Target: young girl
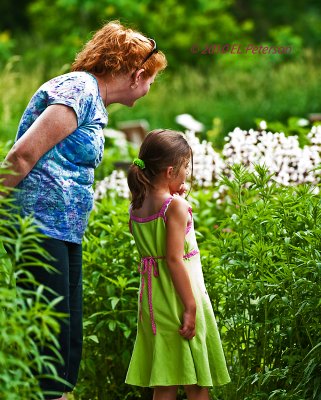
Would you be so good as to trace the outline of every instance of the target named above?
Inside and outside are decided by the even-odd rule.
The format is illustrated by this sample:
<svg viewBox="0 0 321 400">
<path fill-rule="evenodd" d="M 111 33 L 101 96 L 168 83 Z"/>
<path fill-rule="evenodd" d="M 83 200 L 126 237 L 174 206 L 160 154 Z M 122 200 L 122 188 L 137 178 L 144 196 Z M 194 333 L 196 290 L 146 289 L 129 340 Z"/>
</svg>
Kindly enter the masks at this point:
<svg viewBox="0 0 321 400">
<path fill-rule="evenodd" d="M 128 183 L 132 196 L 130 215 L 130 228 L 141 256 L 141 262 L 139 269 L 141 280 L 139 299 L 139 316 L 137 336 L 126 379 L 127 384 L 154 388 L 154 400 L 176 400 L 177 389 L 179 385 L 183 385 L 189 400 L 209 400 L 208 386 L 227 384 L 230 380 L 215 319 L 210 300 L 205 288 L 199 252 L 194 232 L 191 208 L 185 199 L 181 197 L 185 190 L 185 181 L 192 163 L 192 150 L 181 132 L 166 130 L 154 130 L 147 135 L 140 149 L 139 158 L 134 160 L 128 174 Z"/>
</svg>

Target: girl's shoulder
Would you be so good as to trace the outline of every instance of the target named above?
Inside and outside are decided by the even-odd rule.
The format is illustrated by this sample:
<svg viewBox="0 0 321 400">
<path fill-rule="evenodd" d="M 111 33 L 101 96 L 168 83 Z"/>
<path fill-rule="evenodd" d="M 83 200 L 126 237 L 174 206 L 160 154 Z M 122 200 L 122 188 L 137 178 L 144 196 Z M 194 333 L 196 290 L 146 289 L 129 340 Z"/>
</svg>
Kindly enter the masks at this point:
<svg viewBox="0 0 321 400">
<path fill-rule="evenodd" d="M 167 216 L 173 215 L 176 214 L 186 213 L 187 214 L 191 208 L 189 202 L 188 204 L 187 200 L 182 197 L 178 195 L 172 195 L 170 199 L 166 212 Z"/>
<path fill-rule="evenodd" d="M 177 194 L 175 194 L 171 196 L 172 198 L 172 202 L 174 202 L 174 204 L 177 204 L 183 207 L 190 207 L 190 206 L 187 200 L 183 197 Z"/>
</svg>

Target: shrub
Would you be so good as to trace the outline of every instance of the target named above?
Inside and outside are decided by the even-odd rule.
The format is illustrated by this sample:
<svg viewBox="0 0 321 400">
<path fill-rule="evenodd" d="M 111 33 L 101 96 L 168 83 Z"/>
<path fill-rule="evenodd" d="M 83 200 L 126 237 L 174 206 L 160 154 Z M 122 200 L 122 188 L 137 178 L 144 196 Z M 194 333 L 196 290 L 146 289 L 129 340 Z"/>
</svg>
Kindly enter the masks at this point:
<svg viewBox="0 0 321 400">
<path fill-rule="evenodd" d="M 321 214 L 320 197 L 312 192 L 311 187 L 303 185 L 296 187 L 278 187 L 272 183 L 265 168 L 256 166 L 255 172 L 251 173 L 238 165 L 233 167 L 234 179 L 223 179 L 224 185 L 228 188 L 226 194 L 231 200 L 219 227 L 214 228 L 203 245 L 208 248 L 202 258 L 209 293 L 214 305 L 222 332 L 223 342 L 226 349 L 227 361 L 231 369 L 232 383 L 226 399 L 301 399 L 319 399 L 321 395 L 320 361 L 320 288 L 321 272 L 320 231 Z"/>
<path fill-rule="evenodd" d="M 139 282 L 137 268 L 139 261 L 138 255 L 128 228 L 128 201 L 119 199 L 115 197 L 107 197 L 100 203 L 92 214 L 84 242 L 84 332 L 84 351 L 79 384 L 76 389 L 77 399 L 133 399 L 140 398 L 144 394 L 131 387 L 123 385 L 136 334 L 137 308 L 137 301 Z"/>
<path fill-rule="evenodd" d="M 215 202 L 213 188 L 193 193 L 188 201 L 192 202 L 206 285 L 214 307 L 232 380 L 231 384 L 212 390 L 212 398 L 230 400 L 279 399 L 304 400 L 319 399 L 321 394 L 320 369 L 320 334 L 319 329 L 320 299 L 321 255 L 319 248 L 321 212 L 319 195 L 314 194 L 310 185 L 299 185 L 295 187 L 277 186 L 264 167 L 255 166 L 255 171 L 251 172 L 236 164 L 233 168 L 233 178 L 223 178 L 219 185 L 225 188 L 225 197 L 219 202 Z M 77 391 L 80 399 L 105 399 L 107 395 L 115 399 L 150 398 L 150 393 L 127 387 L 123 384 L 133 343 L 136 320 L 138 277 L 135 267 L 138 262 L 138 256 L 128 231 L 127 223 L 128 217 L 127 211 L 128 201 L 114 197 L 110 191 L 108 197 L 103 199 L 92 216 L 85 242 L 85 281 L 86 341 L 81 381 Z"/>
<path fill-rule="evenodd" d="M 57 319 L 63 316 L 54 311 L 54 307 L 57 301 L 48 302 L 43 294 L 45 289 L 43 285 L 38 285 L 35 291 L 15 287 L 15 282 L 17 277 L 23 278 L 31 284 L 37 285 L 32 276 L 26 272 L 25 267 L 31 263 L 35 264 L 34 253 L 42 254 L 42 250 L 39 244 L 41 238 L 31 218 L 21 218 L 16 214 L 9 198 L 0 198 L 0 327 L 0 399 L 10 400 L 33 399 L 44 399 L 38 384 L 38 378 L 46 373 L 54 378 L 56 374 L 52 363 L 56 358 L 60 360 L 57 344 L 56 336 L 59 330 Z M 56 355 L 50 359 L 42 356 L 39 351 L 42 346 L 49 346 Z M 46 267 L 45 264 L 38 263 L 40 267 Z M 0 183 L 0 192 L 4 189 Z M 10 257 L 5 249 L 9 250 Z"/>
</svg>

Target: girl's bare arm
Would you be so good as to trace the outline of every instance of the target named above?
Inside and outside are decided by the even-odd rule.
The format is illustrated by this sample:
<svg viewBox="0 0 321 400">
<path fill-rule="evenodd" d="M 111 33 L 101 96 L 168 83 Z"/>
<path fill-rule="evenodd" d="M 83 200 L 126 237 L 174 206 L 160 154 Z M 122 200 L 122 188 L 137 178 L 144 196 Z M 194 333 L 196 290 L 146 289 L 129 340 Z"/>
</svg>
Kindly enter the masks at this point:
<svg viewBox="0 0 321 400">
<path fill-rule="evenodd" d="M 177 197 L 172 200 L 166 214 L 167 218 L 166 257 L 167 263 L 174 286 L 184 306 L 183 326 L 180 330 L 180 334 L 187 339 L 192 339 L 195 335 L 196 305 L 189 277 L 183 260 L 185 235 L 188 218 L 188 203 L 182 198 Z"/>
</svg>

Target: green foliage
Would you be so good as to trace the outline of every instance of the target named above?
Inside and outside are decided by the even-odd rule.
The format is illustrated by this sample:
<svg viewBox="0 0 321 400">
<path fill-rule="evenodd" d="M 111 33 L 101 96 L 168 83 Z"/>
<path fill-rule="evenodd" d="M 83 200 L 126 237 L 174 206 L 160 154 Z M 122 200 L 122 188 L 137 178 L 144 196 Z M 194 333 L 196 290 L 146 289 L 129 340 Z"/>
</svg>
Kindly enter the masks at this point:
<svg viewBox="0 0 321 400">
<path fill-rule="evenodd" d="M 209 293 L 212 299 L 222 331 L 223 342 L 226 349 L 227 361 L 231 369 L 232 383 L 228 391 L 227 399 L 319 399 L 321 395 L 320 364 L 320 334 L 319 327 L 320 305 L 321 255 L 319 247 L 321 232 L 319 228 L 321 217 L 320 197 L 312 193 L 311 188 L 304 186 L 293 188 L 277 188 L 270 180 L 264 167 L 256 167 L 256 173 L 250 174 L 240 166 L 234 166 L 234 180 L 222 179 L 227 188 L 226 195 L 231 201 L 219 226 L 212 230 L 203 246 L 208 248 L 202 258 Z"/>
<path fill-rule="evenodd" d="M 13 400 L 19 400 L 23 398 L 34 399 L 43 399 L 43 395 L 39 389 L 37 377 L 44 374 L 44 368 L 48 369 L 54 377 L 55 370 L 50 359 L 44 359 L 39 352 L 39 348 L 44 345 L 49 346 L 54 350 L 58 359 L 60 354 L 56 351 L 57 343 L 55 337 L 58 334 L 59 326 L 56 321 L 57 315 L 53 310 L 54 302 L 48 304 L 43 296 L 44 286 L 39 286 L 36 292 L 31 294 L 22 290 L 16 292 L 16 290 L 2 287 L 0 289 L 0 322 L 1 326 L 0 339 L 0 386 L 1 388 L 0 399 Z"/>
<path fill-rule="evenodd" d="M 44 286 L 36 283 L 31 275 L 27 272 L 26 268 L 30 263 L 35 264 L 35 254 L 43 254 L 43 250 L 39 245 L 41 238 L 31 218 L 23 219 L 17 216 L 9 198 L 0 198 L 0 333 L 0 399 L 7 400 L 33 399 L 42 400 L 43 396 L 38 385 L 38 377 L 49 373 L 53 380 L 56 375 L 53 358 L 44 358 L 38 350 L 43 346 L 50 347 L 54 355 L 54 359 L 61 360 L 57 347 L 58 346 L 56 337 L 59 331 L 59 326 L 57 319 L 63 317 L 54 310 L 54 306 L 60 299 L 51 302 L 47 301 L 44 295 Z M 14 287 L 17 278 L 36 287 L 36 290 L 32 291 L 26 288 Z M 39 267 L 45 268 L 46 264 L 38 263 Z M 0 192 L 4 189 L 0 184 Z M 4 172 L 0 167 L 0 173 Z"/>
<path fill-rule="evenodd" d="M 190 49 L 195 45 L 202 49 L 217 44 L 238 43 L 245 44 L 256 43 L 261 44 L 266 43 L 284 46 L 292 46 L 297 57 L 301 52 L 302 46 L 313 48 L 320 46 L 320 23 L 321 13 L 320 4 L 315 0 L 299 1 L 294 8 L 290 0 L 284 2 L 276 7 L 271 6 L 268 0 L 259 2 L 251 1 L 245 3 L 238 0 L 217 0 L 209 2 L 198 0 L 193 3 L 169 0 L 157 3 L 146 0 L 137 4 L 127 0 L 103 0 L 98 3 L 93 0 L 56 0 L 49 3 L 42 0 L 27 0 L 15 8 L 6 0 L 0 10 L 6 17 L 0 26 L 0 30 L 9 29 L 19 36 L 16 48 L 20 55 L 27 47 L 29 60 L 37 61 L 40 55 L 48 67 L 62 62 L 72 62 L 74 56 L 91 32 L 99 28 L 102 22 L 118 18 L 150 36 L 156 38 L 160 48 L 166 51 L 170 62 L 170 67 L 175 69 L 178 64 L 207 65 L 206 57 L 196 54 Z M 245 65 L 252 65 L 257 62 L 257 57 L 237 57 L 229 58 L 231 63 L 238 62 Z M 279 62 L 291 57 L 260 57 L 259 64 L 266 64 L 266 61 Z M 22 27 L 29 32 L 29 38 L 22 32 Z M 32 45 L 36 40 L 37 48 Z M 216 54 L 212 59 L 219 59 Z"/>
<path fill-rule="evenodd" d="M 151 129 L 162 127 L 177 129 L 182 129 L 175 122 L 175 117 L 179 114 L 188 113 L 205 125 L 205 129 L 211 131 L 207 134 L 217 148 L 222 147 L 226 134 L 238 126 L 244 129 L 252 128 L 258 116 L 267 121 L 280 121 L 284 126 L 292 115 L 306 118 L 311 113 L 318 113 L 320 109 L 318 82 L 321 78 L 318 57 L 306 53 L 302 60 L 296 60 L 266 69 L 256 68 L 250 71 L 245 70 L 219 67 L 213 68 L 211 59 L 207 56 L 208 70 L 206 75 L 200 69 L 182 68 L 175 73 L 166 72 L 157 78 L 148 96 L 139 100 L 133 108 L 116 105 L 109 106 L 109 127 L 117 128 L 118 123 L 126 121 L 144 119 L 148 121 Z M 0 73 L 0 85 L 3 89 L 0 105 L 0 137 L 4 140 L 14 139 L 21 116 L 33 93 L 44 81 L 44 64 L 40 64 L 27 71 L 21 60 L 12 59 Z M 103 176 L 98 175 L 101 180 Z M 257 57 L 261 59 L 263 55 Z"/>
<path fill-rule="evenodd" d="M 202 46 L 213 42 L 237 39 L 242 33 L 242 26 L 237 24 L 235 17 L 227 11 L 233 0 L 216 0 L 209 3 L 199 0 L 193 3 L 176 2 L 172 0 L 166 0 L 161 3 L 145 1 L 138 4 L 127 0 L 103 0 L 98 3 L 91 0 L 84 1 L 80 0 L 56 0 L 49 3 L 42 0 L 34 0 L 29 7 L 29 13 L 34 32 L 38 32 L 39 37 L 44 44 L 40 50 L 46 59 L 52 59 L 52 55 L 72 61 L 75 53 L 89 33 L 99 28 L 103 21 L 117 19 L 127 23 L 151 37 L 157 38 L 159 48 L 165 50 L 172 66 L 179 60 L 184 63 L 189 62 L 200 64 L 204 61 L 202 57 L 194 57 L 190 50 L 191 46 L 196 42 Z M 59 23 L 60 30 L 56 29 Z M 65 15 L 62 20 L 60 15 Z"/>
<path fill-rule="evenodd" d="M 15 40 L 11 37 L 9 32 L 7 31 L 1 32 L 0 30 L 0 66 L 4 67 L 3 66 L 14 54 Z"/>
<path fill-rule="evenodd" d="M 269 0 L 263 0 L 259 2 L 255 0 L 249 0 L 245 2 L 241 0 L 236 0 L 232 8 L 233 15 L 235 13 L 240 21 L 253 21 L 255 28 L 253 32 L 254 40 L 259 41 L 266 40 L 266 37 L 270 34 L 271 30 L 284 26 L 291 26 L 296 35 L 300 36 L 303 40 L 305 44 L 312 47 L 320 45 L 320 24 L 316 23 L 320 18 L 320 4 L 318 0 L 297 0 L 294 8 L 292 0 L 285 0 L 281 3 L 277 3 Z"/>
<path fill-rule="evenodd" d="M 6 147 L 3 142 L 6 140 L 13 140 L 15 137 L 20 119 L 31 97 L 36 90 L 42 83 L 42 64 L 32 68 L 32 72 L 25 69 L 23 69 L 20 58 L 16 56 L 11 58 L 1 70 L 0 75 L 1 99 L 0 97 L 0 118 L 1 122 L 0 129 L 0 136 L 1 140 L 0 145 L 0 160 L 2 160 L 3 153 L 9 144 Z"/>
<path fill-rule="evenodd" d="M 212 190 L 193 193 L 189 200 L 192 204 L 207 289 L 214 307 L 232 380 L 232 384 L 213 390 L 213 399 L 230 400 L 278 399 L 299 400 L 318 400 L 321 395 L 320 311 L 321 255 L 319 246 L 321 237 L 321 208 L 320 195 L 314 194 L 309 186 L 276 187 L 264 167 L 257 166 L 253 174 L 236 164 L 233 179 L 221 178 L 225 191 L 223 203 L 215 203 Z M 125 386 L 124 381 L 136 333 L 139 276 L 137 269 L 139 258 L 128 228 L 128 200 L 120 199 L 115 195 L 101 201 L 92 214 L 84 242 L 84 310 L 85 314 L 84 333 L 85 344 L 80 379 L 74 394 L 75 399 L 151 399 L 151 391 Z M 14 279 L 11 262 L 23 268 L 22 257 L 25 263 L 33 262 L 30 255 L 37 251 L 39 239 L 30 220 L 14 217 L 14 223 L 4 223 L 4 215 L 12 221 L 12 213 L 7 213 L 9 199 L 1 199 L 0 240 L 13 256 L 9 258 L 0 245 L 0 266 L 2 287 L 0 291 L 0 387 L 9 400 L 24 398 L 41 399 L 35 378 L 49 360 L 40 359 L 37 346 L 47 342 L 54 346 L 57 329 L 53 305 L 42 301 L 43 287 L 33 294 L 14 291 Z"/>
<path fill-rule="evenodd" d="M 139 279 L 137 268 L 139 262 L 138 255 L 128 228 L 128 201 L 111 197 L 102 201 L 92 215 L 86 234 L 84 242 L 84 313 L 85 317 L 84 328 L 84 349 L 80 380 L 76 393 L 79 399 L 104 399 L 108 398 L 123 399 L 132 399 L 141 398 L 141 394 L 134 388 L 125 387 L 124 382 L 136 333 L 137 309 L 137 302 Z"/>
</svg>

